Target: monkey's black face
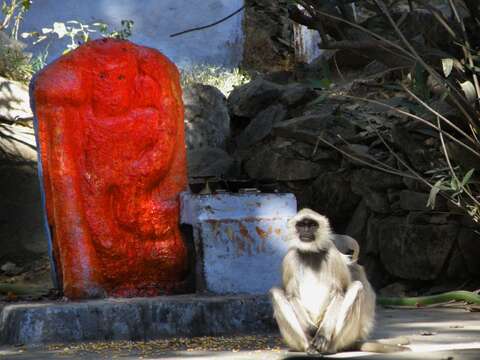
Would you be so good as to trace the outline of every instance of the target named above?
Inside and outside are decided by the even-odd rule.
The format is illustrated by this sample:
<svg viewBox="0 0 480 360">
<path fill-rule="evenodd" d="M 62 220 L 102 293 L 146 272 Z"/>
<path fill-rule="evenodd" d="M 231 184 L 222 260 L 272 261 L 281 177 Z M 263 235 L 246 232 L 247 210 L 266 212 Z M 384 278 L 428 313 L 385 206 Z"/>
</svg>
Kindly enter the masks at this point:
<svg viewBox="0 0 480 360">
<path fill-rule="evenodd" d="M 319 227 L 319 226 L 318 222 L 310 218 L 303 218 L 302 220 L 298 221 L 295 225 L 298 235 L 299 239 L 303 242 L 311 242 L 315 241 L 317 231 Z"/>
</svg>

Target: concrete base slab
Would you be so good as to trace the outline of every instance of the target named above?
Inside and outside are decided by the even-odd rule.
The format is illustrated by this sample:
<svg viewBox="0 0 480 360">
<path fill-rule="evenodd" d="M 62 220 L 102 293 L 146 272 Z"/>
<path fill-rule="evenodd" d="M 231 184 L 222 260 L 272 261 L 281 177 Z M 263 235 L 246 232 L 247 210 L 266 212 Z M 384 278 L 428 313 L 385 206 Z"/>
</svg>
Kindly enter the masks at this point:
<svg viewBox="0 0 480 360">
<path fill-rule="evenodd" d="M 0 343 L 13 345 L 22 344 L 28 345 L 69 342 L 124 340 L 146 340 L 164 337 L 183 336 L 189 337 L 259 332 L 267 332 L 275 329 L 271 307 L 267 296 L 202 296 L 183 295 L 153 298 L 107 299 L 81 302 L 16 304 L 4 306 L 0 320 Z"/>
<path fill-rule="evenodd" d="M 110 299 L 84 302 L 10 305 L 4 308 L 0 322 L 0 333 L 3 341 L 12 344 L 25 344 L 21 346 L 4 346 L 0 348 L 0 359 L 24 360 L 51 359 L 110 359 L 114 358 L 131 359 L 165 359 L 183 357 L 191 359 L 261 359 L 272 360 L 313 358 L 301 353 L 290 352 L 285 346 L 264 345 L 266 337 L 261 335 L 248 336 L 248 343 L 242 335 L 224 339 L 221 335 L 244 333 L 268 333 L 278 337 L 268 300 L 265 296 L 228 296 L 220 297 L 198 296 L 176 296 L 147 299 Z M 409 339 L 411 352 L 391 354 L 373 354 L 358 352 L 346 352 L 325 357 L 331 358 L 375 360 L 382 359 L 480 359 L 480 313 L 451 308 L 415 309 L 379 309 L 376 326 L 371 339 L 405 336 Z M 31 347 L 31 345 L 54 342 L 91 341 L 100 341 L 92 344 L 73 344 Z M 195 346 L 185 346 L 186 341 L 177 337 L 184 336 L 191 337 L 211 334 L 213 337 L 193 341 Z M 140 340 L 135 342 L 104 342 L 116 339 Z M 174 337 L 168 340 L 147 341 L 148 339 Z M 199 349 L 198 343 L 204 343 Z"/>
</svg>

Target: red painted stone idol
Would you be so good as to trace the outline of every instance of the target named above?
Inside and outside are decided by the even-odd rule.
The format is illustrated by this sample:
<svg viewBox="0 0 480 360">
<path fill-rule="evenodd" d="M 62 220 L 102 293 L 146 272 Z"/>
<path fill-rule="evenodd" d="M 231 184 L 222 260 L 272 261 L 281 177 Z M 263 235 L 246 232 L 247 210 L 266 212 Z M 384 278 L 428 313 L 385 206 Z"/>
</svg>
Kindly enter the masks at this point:
<svg viewBox="0 0 480 360">
<path fill-rule="evenodd" d="M 86 298 L 100 296 L 151 296 L 169 292 L 179 287 L 187 272 L 187 252 L 179 230 L 179 212 L 178 193 L 185 189 L 187 183 L 182 100 L 178 72 L 174 64 L 156 50 L 135 45 L 127 41 L 110 39 L 89 42 L 47 66 L 34 80 L 32 90 L 41 154 L 46 211 L 58 276 L 65 295 L 70 298 Z"/>
</svg>

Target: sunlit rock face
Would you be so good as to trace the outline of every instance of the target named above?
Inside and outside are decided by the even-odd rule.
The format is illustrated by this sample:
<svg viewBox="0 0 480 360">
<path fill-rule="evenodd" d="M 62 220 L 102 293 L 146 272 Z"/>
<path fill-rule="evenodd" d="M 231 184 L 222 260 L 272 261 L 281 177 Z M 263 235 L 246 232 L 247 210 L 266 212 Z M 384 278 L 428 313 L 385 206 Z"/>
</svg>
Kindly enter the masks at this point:
<svg viewBox="0 0 480 360">
<path fill-rule="evenodd" d="M 182 100 L 178 72 L 174 64 L 158 51 L 121 40 L 105 39 L 90 42 L 49 65 L 33 81 L 32 90 L 40 148 L 47 216 L 59 280 L 67 298 L 85 298 L 99 296 L 151 296 L 180 290 L 187 270 L 187 252 L 178 227 L 179 206 L 178 193 L 185 189 L 187 183 Z"/>
</svg>

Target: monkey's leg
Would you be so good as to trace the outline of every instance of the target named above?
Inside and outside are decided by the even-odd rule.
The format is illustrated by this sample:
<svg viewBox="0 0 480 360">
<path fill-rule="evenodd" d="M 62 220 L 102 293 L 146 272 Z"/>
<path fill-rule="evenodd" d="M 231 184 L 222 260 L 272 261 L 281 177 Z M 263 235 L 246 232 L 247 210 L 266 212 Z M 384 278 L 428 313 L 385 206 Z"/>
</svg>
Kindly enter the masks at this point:
<svg viewBox="0 0 480 360">
<path fill-rule="evenodd" d="M 365 302 L 365 294 L 363 284 L 359 281 L 354 281 L 347 290 L 344 300 L 339 309 L 334 335 L 333 346 L 336 351 L 344 349 L 349 347 L 357 341 L 361 339 L 362 333 L 361 329 L 364 324 L 361 324 L 361 316 Z"/>
<path fill-rule="evenodd" d="M 339 295 L 333 297 L 327 308 L 322 321 L 311 343 L 311 347 L 321 353 L 333 353 L 351 346 L 359 339 L 361 330 L 360 320 L 361 316 L 363 295 L 363 284 L 359 281 L 354 281 L 343 296 Z"/>
<path fill-rule="evenodd" d="M 336 349 L 332 349 L 332 343 L 335 332 L 339 311 L 344 301 L 344 296 L 341 294 L 333 294 L 331 299 L 324 312 L 322 319 L 314 336 L 310 343 L 310 345 L 307 352 L 311 354 L 320 353 L 324 354 L 336 352 Z"/>
<path fill-rule="evenodd" d="M 309 339 L 313 337 L 317 330 L 317 326 L 311 319 L 311 318 L 304 307 L 301 303 L 298 298 L 291 298 L 289 301 L 303 330 L 307 335 Z"/>
<path fill-rule="evenodd" d="M 278 288 L 271 288 L 270 294 L 274 311 L 274 315 L 283 338 L 287 344 L 292 350 L 301 351 L 306 351 L 309 345 L 309 340 L 306 329 L 303 328 L 292 305 L 285 295 L 284 291 Z"/>
<path fill-rule="evenodd" d="M 361 316 L 366 307 L 366 302 L 370 300 L 367 298 L 363 284 L 359 281 L 354 281 L 347 290 L 344 298 L 338 310 L 334 334 L 330 343 L 329 352 L 336 352 L 339 350 L 354 349 L 368 352 L 385 353 L 389 353 L 403 351 L 409 351 L 409 348 L 402 346 L 409 343 L 408 339 L 404 337 L 389 339 L 383 339 L 376 341 L 361 341 L 364 335 L 362 331 L 363 326 L 362 321 L 366 321 Z M 325 316 L 332 316 L 330 313 Z"/>
</svg>

